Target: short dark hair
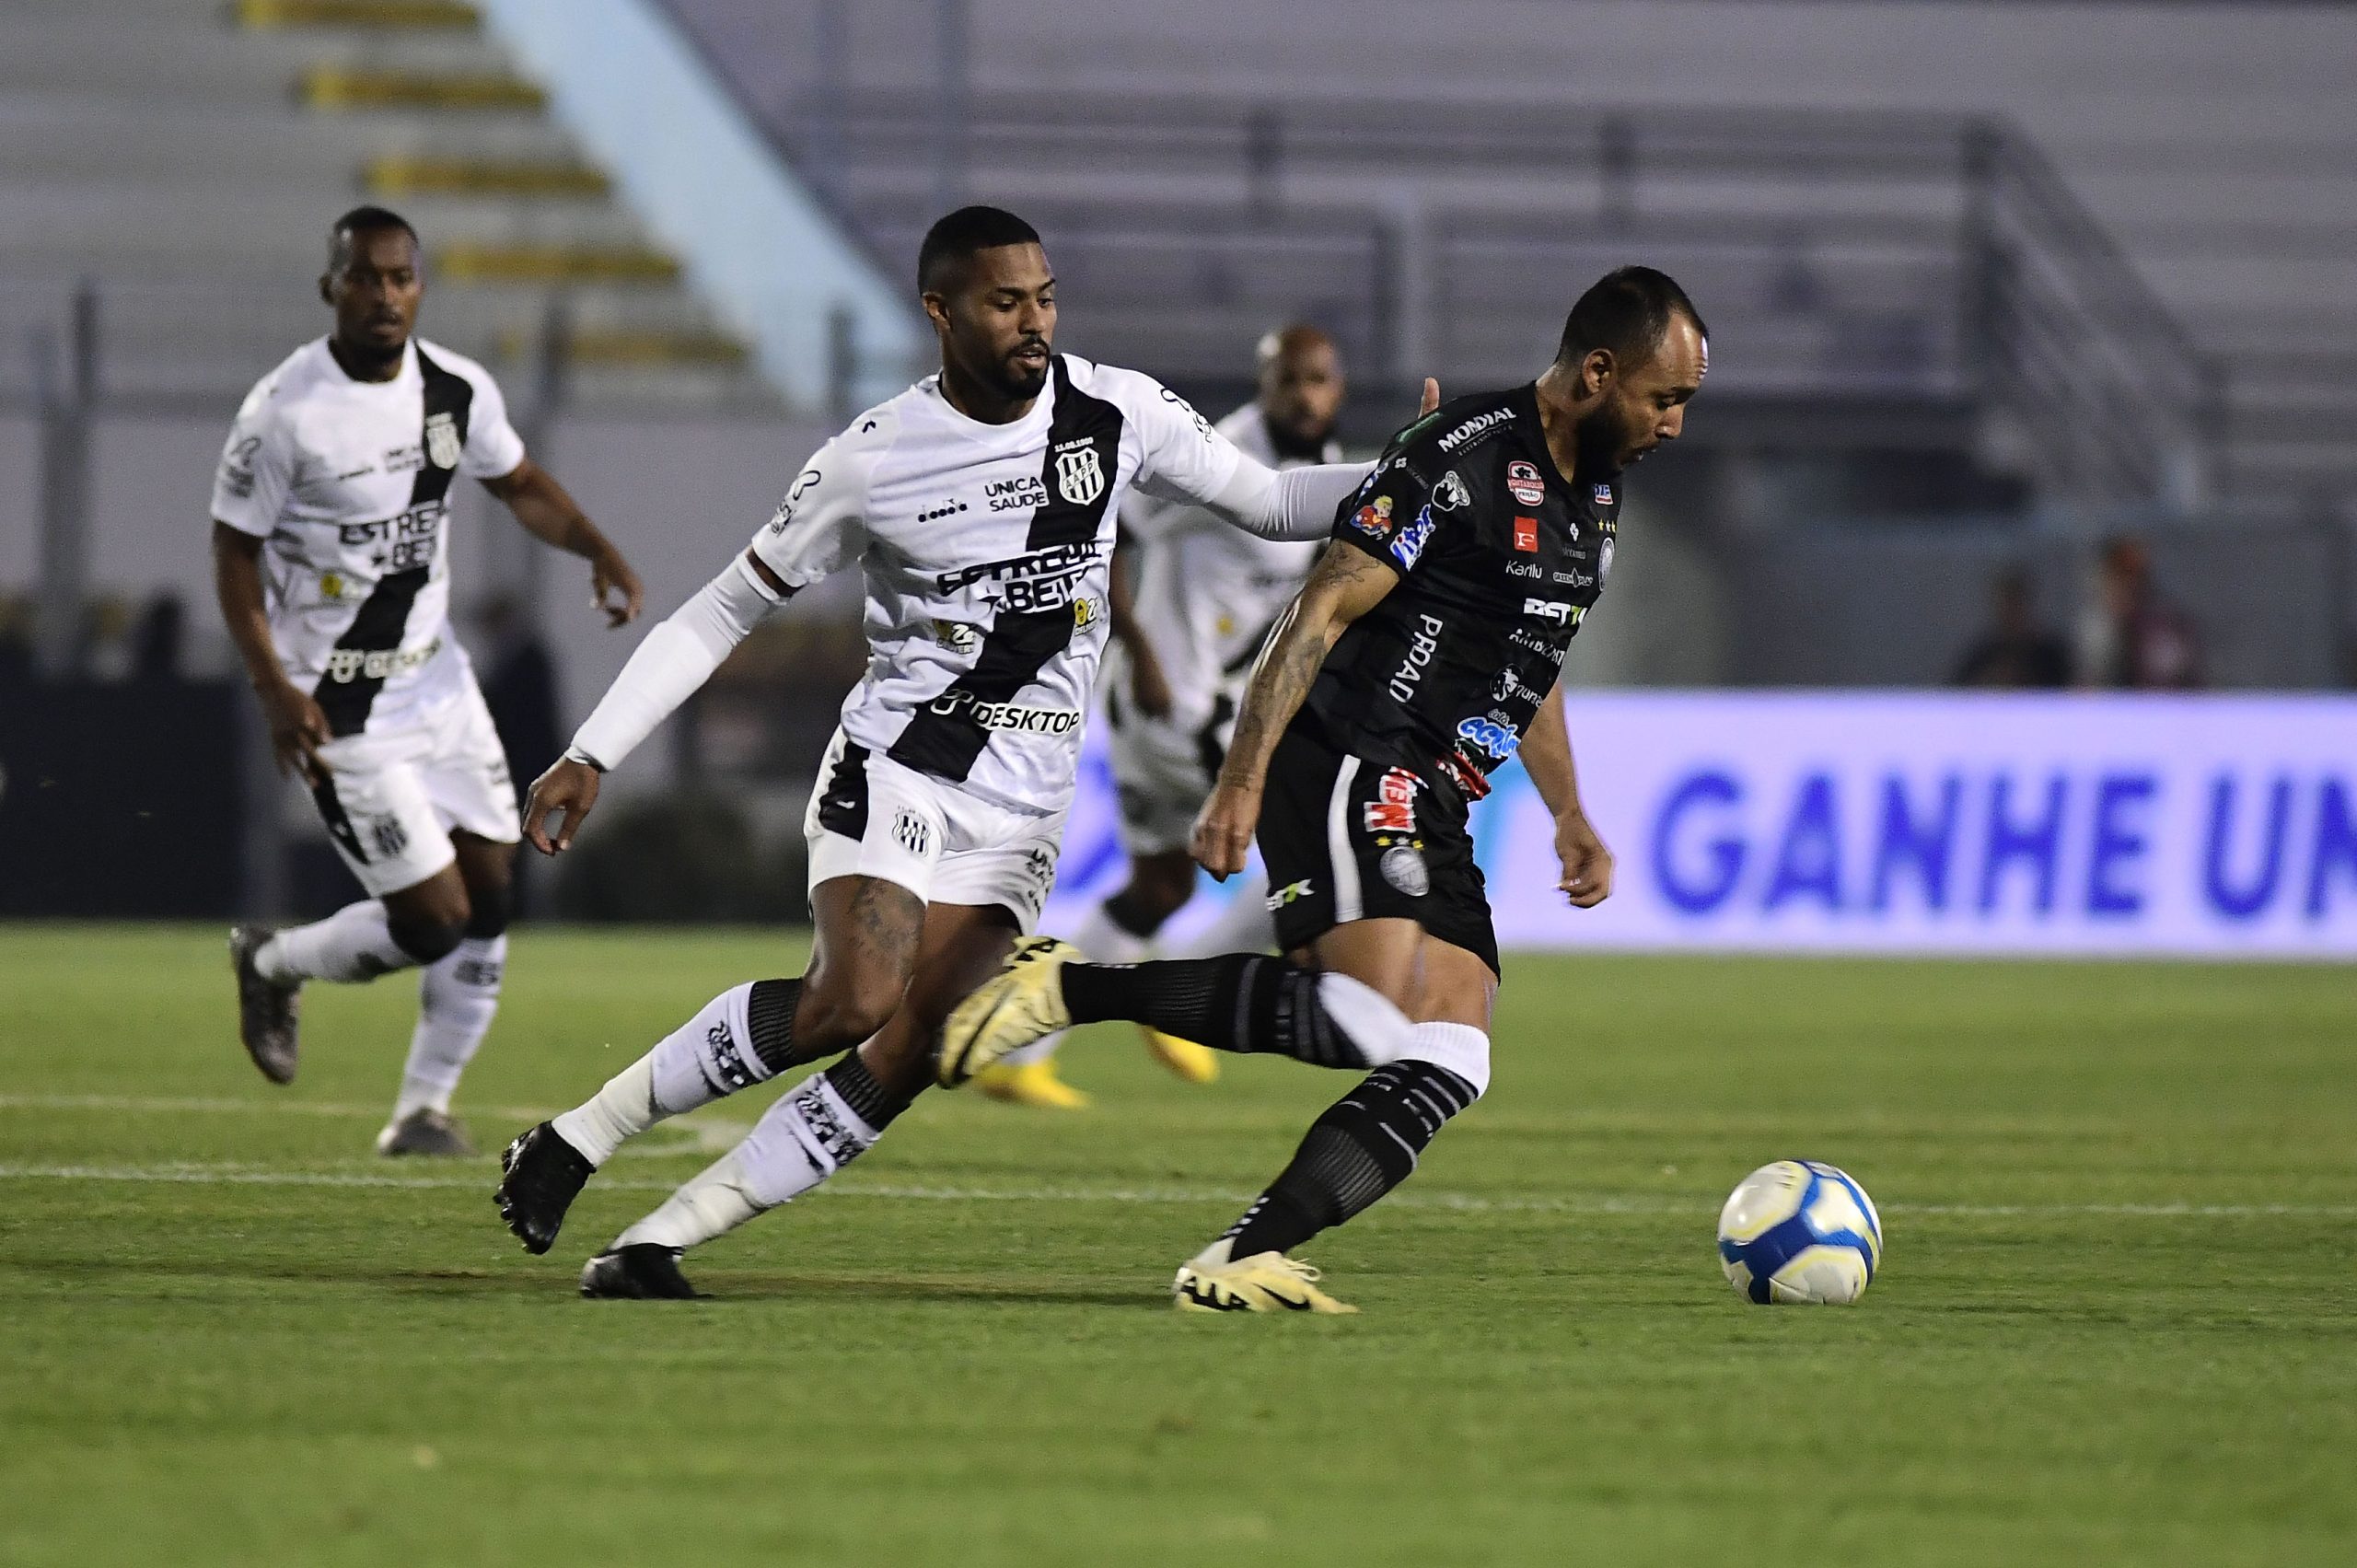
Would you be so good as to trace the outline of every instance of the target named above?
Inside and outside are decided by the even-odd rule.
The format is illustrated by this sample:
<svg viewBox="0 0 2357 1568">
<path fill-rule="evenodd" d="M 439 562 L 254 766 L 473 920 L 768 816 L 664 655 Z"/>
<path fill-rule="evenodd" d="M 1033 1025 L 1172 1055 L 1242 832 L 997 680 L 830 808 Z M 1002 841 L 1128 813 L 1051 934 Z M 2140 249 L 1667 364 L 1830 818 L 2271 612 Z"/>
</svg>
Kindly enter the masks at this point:
<svg viewBox="0 0 2357 1568">
<path fill-rule="evenodd" d="M 366 204 L 347 211 L 337 218 L 331 226 L 329 238 L 329 264 L 331 269 L 338 263 L 348 241 L 358 234 L 397 228 L 408 234 L 414 246 L 422 243 L 413 226 L 398 214 L 378 205 Z"/>
<path fill-rule="evenodd" d="M 920 292 L 935 292 L 940 287 L 942 270 L 984 250 L 1041 242 L 1036 230 L 1021 217 L 1003 209 L 986 205 L 969 205 L 949 213 L 935 222 L 925 235 L 920 248 L 917 271 Z"/>
<path fill-rule="evenodd" d="M 1675 314 L 1683 313 L 1706 341 L 1709 330 L 1684 291 L 1667 274 L 1648 266 L 1628 265 L 1610 271 L 1583 294 L 1569 313 L 1559 345 L 1557 362 L 1573 366 L 1598 348 L 1610 352 L 1621 371 L 1633 370 L 1648 361 L 1660 345 Z"/>
</svg>

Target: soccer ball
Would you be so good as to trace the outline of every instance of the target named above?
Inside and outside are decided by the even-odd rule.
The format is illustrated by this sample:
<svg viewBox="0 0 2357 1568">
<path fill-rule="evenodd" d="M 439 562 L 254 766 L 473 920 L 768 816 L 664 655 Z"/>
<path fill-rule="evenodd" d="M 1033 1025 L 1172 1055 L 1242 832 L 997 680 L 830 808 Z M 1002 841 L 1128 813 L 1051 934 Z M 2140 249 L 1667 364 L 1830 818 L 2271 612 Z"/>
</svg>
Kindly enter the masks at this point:
<svg viewBox="0 0 2357 1568">
<path fill-rule="evenodd" d="M 1721 1211 L 1717 1246 L 1725 1275 L 1736 1291 L 1756 1304 L 1851 1304 L 1862 1295 L 1880 1264 L 1883 1240 L 1877 1212 L 1860 1184 L 1837 1167 L 1816 1161 L 1779 1160 L 1752 1172 L 1735 1190 Z"/>
</svg>

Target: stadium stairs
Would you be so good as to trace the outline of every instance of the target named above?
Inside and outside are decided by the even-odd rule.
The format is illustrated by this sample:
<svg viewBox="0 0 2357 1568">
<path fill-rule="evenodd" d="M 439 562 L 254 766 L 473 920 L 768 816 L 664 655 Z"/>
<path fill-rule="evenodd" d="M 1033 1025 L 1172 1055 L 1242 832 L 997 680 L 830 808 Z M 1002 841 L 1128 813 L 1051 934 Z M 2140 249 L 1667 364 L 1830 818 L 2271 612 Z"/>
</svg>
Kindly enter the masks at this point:
<svg viewBox="0 0 2357 1568">
<path fill-rule="evenodd" d="M 541 88 L 514 73 L 472 6 L 446 0 L 239 0 L 225 6 L 179 0 L 23 0 L 13 6 L 0 72 L 0 391 L 23 388 L 28 330 L 61 331 L 74 290 L 87 279 L 97 296 L 105 393 L 132 398 L 231 397 L 326 321 L 313 291 L 329 219 L 363 200 L 395 207 L 418 226 L 426 246 L 431 292 L 422 325 L 428 335 L 518 375 L 555 327 L 564 334 L 571 401 L 709 409 L 774 406 L 744 349 L 683 282 L 679 261 L 657 247 L 547 113 Z"/>
</svg>

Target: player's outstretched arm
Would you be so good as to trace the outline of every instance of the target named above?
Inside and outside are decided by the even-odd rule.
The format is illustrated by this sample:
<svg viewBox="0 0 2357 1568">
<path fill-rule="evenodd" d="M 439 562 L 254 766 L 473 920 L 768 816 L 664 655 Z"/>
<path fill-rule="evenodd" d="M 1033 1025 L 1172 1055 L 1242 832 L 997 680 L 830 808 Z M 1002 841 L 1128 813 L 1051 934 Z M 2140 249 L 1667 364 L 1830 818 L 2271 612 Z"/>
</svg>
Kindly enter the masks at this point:
<svg viewBox="0 0 2357 1568">
<path fill-rule="evenodd" d="M 1593 908 L 1611 894 L 1615 859 L 1584 814 L 1559 681 L 1539 708 L 1519 750 L 1522 761 L 1556 823 L 1555 845 L 1564 872 L 1560 886 L 1575 907 Z"/>
<path fill-rule="evenodd" d="M 1196 860 L 1219 879 L 1241 870 L 1257 824 L 1267 770 L 1278 740 L 1306 698 L 1328 654 L 1347 627 L 1379 603 L 1400 581 L 1400 573 L 1361 549 L 1339 542 L 1326 550 L 1303 588 L 1283 614 L 1256 662 L 1218 782 L 1196 819 L 1191 846 Z"/>
<path fill-rule="evenodd" d="M 1340 505 L 1358 489 L 1375 467 L 1370 463 L 1311 465 L 1278 470 L 1235 448 L 1171 394 L 1164 394 L 1194 419 L 1206 438 L 1226 454 L 1225 466 L 1179 462 L 1151 469 L 1139 483 L 1147 493 L 1199 505 L 1233 526 L 1262 538 L 1298 541 L 1328 537 Z M 1425 379 L 1421 412 L 1428 414 L 1438 406 L 1438 382 Z M 1181 452 L 1189 450 L 1183 438 L 1174 443 Z"/>
<path fill-rule="evenodd" d="M 534 783 L 520 823 L 526 839 L 543 854 L 555 854 L 569 846 L 596 802 L 602 772 L 622 761 L 653 730 L 709 678 L 726 657 L 792 590 L 754 552 L 749 551 L 647 634 L 559 761 Z M 552 816 L 562 820 L 553 839 L 547 830 Z"/>
<path fill-rule="evenodd" d="M 542 541 L 588 561 L 592 567 L 593 608 L 604 613 L 616 628 L 635 620 L 643 609 L 644 590 L 637 575 L 613 543 L 598 528 L 554 477 L 528 457 L 507 474 L 483 480 L 483 486 L 508 506 L 521 526 Z"/>
</svg>

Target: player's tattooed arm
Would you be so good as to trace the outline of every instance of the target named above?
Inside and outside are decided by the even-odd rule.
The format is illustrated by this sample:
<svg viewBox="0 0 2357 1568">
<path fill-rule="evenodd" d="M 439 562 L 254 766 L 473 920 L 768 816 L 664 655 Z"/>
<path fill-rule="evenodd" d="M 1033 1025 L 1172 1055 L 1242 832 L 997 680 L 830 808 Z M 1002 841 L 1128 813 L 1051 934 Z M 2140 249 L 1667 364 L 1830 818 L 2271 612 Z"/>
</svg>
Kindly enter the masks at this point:
<svg viewBox="0 0 2357 1568">
<path fill-rule="evenodd" d="M 607 615 L 610 626 L 619 627 L 635 620 L 643 609 L 644 590 L 637 575 L 614 544 L 598 529 L 555 478 L 528 457 L 507 474 L 483 481 L 486 489 L 507 505 L 522 527 L 544 542 L 586 560 L 592 566 L 593 608 Z"/>
<path fill-rule="evenodd" d="M 1555 843 L 1563 872 L 1560 886 L 1575 907 L 1592 908 L 1610 895 L 1613 877 L 1614 858 L 1587 819 L 1580 801 L 1574 761 L 1569 738 L 1560 679 L 1538 711 L 1519 750 L 1522 761 L 1556 823 Z"/>
<path fill-rule="evenodd" d="M 261 564 L 263 539 L 215 520 L 212 533 L 216 595 L 227 630 L 263 710 L 280 772 L 294 771 L 314 785 L 327 778 L 328 771 L 318 751 L 331 738 L 325 714 L 313 696 L 288 680 L 274 647 L 268 622 Z"/>
<path fill-rule="evenodd" d="M 1305 586 L 1281 617 L 1256 662 L 1218 781 L 1197 819 L 1192 838 L 1193 856 L 1217 878 L 1241 871 L 1257 823 L 1267 769 L 1278 741 L 1305 700 L 1325 659 L 1346 628 L 1378 604 L 1401 580 L 1399 571 L 1356 547 L 1338 543 L 1328 547 Z"/>
</svg>

